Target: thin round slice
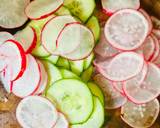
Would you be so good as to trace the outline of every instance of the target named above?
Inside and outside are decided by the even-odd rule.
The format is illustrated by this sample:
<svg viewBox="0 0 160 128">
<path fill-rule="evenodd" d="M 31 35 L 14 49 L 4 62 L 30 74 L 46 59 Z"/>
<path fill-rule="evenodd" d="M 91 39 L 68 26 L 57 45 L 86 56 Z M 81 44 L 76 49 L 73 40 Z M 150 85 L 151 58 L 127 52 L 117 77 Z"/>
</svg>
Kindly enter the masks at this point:
<svg viewBox="0 0 160 128">
<path fill-rule="evenodd" d="M 123 9 L 129 8 L 137 10 L 140 6 L 140 0 L 119 0 L 115 2 L 114 0 L 101 0 L 103 9 L 104 9 L 106 13 L 110 15 L 111 14 L 112 14 L 117 11 Z"/>
<path fill-rule="evenodd" d="M 160 70 L 157 66 L 152 63 L 148 63 L 148 72 L 144 80 L 141 84 L 126 84 L 128 85 L 124 86 L 124 90 L 127 97 L 133 102 L 139 104 L 148 102 L 152 100 L 157 97 L 160 93 L 160 85 L 159 87 L 160 83 L 159 84 L 160 80 Z"/>
<path fill-rule="evenodd" d="M 39 66 L 37 62 L 34 57 L 29 54 L 27 56 L 27 65 L 26 70 L 25 70 L 23 75 L 20 78 L 13 82 L 12 89 L 12 91 L 16 96 L 24 98 L 22 97 L 24 97 L 34 94 L 35 92 L 38 88 L 40 84 L 41 75 Z"/>
<path fill-rule="evenodd" d="M 93 102 L 92 95 L 89 89 L 86 84 L 78 80 L 74 79 L 63 79 L 56 82 L 48 89 L 46 97 L 47 96 L 50 100 L 55 99 L 53 100 L 57 103 L 58 107 L 60 110 L 62 112 L 68 117 L 70 124 L 74 124 L 81 123 L 85 122 L 90 116 L 93 110 Z"/>
<path fill-rule="evenodd" d="M 0 33 L 0 45 L 6 41 L 10 39 L 14 39 L 13 35 L 10 34 L 10 33 L 3 31 L 1 32 Z"/>
<path fill-rule="evenodd" d="M 58 118 L 58 113 L 54 105 L 49 101 L 45 98 L 38 96 L 30 96 L 26 98 L 25 98 L 19 103 L 17 108 L 16 111 L 16 116 L 18 121 L 23 128 L 30 128 L 28 127 L 35 128 L 52 128 L 55 124 Z"/>
<path fill-rule="evenodd" d="M 27 16 L 31 19 L 37 19 L 35 20 L 40 19 L 41 19 L 46 17 L 57 11 L 62 5 L 63 4 L 63 0 L 36 0 L 32 1 L 26 8 L 25 11 Z"/>
<path fill-rule="evenodd" d="M 35 29 L 33 27 L 27 26 L 27 27 L 20 31 L 15 34 L 14 36 L 17 41 L 19 41 L 19 42 L 22 46 L 24 49 L 26 53 L 31 53 L 32 51 L 36 46 L 37 38 Z"/>
<path fill-rule="evenodd" d="M 153 29 L 152 32 L 160 41 L 160 29 Z"/>
<path fill-rule="evenodd" d="M 104 63 L 97 64 L 97 66 L 99 70 L 100 73 L 104 75 L 104 76 L 110 80 L 115 81 L 124 81 L 133 77 L 137 75 L 142 69 L 144 64 L 144 60 L 142 56 L 136 53 L 132 52 L 124 52 L 122 53 L 121 53 L 117 55 L 107 64 L 103 64 Z M 105 63 L 105 61 L 103 62 Z"/>
<path fill-rule="evenodd" d="M 54 127 L 52 128 L 69 128 L 69 123 L 65 116 L 63 116 L 65 115 L 59 112 L 58 115 L 58 119 Z"/>
<path fill-rule="evenodd" d="M 99 85 L 104 93 L 105 97 L 105 108 L 108 109 L 115 109 L 120 107 L 124 104 L 125 104 L 127 100 L 121 93 L 116 90 L 115 89 L 112 85 L 112 82 L 108 80 L 100 74 L 97 74 L 94 78 L 95 82 Z"/>
<path fill-rule="evenodd" d="M 112 82 L 112 86 L 123 95 L 125 95 L 123 89 L 123 82 Z"/>
<path fill-rule="evenodd" d="M 116 48 L 123 50 L 132 50 L 136 49 L 142 45 L 148 34 L 149 28 L 148 22 L 146 18 L 139 12 L 135 10 L 129 9 L 125 9 L 121 10 L 112 15 L 107 21 L 105 27 L 105 34 L 106 38 L 110 44 Z"/>
<path fill-rule="evenodd" d="M 156 98 L 155 100 L 149 102 L 145 104 L 139 105 L 133 103 L 128 101 L 125 105 L 122 106 L 121 111 L 121 116 L 122 120 L 128 124 L 130 126 L 136 128 L 150 128 L 153 124 L 157 118 L 159 113 L 159 109 L 160 107 L 159 102 Z"/>
<path fill-rule="evenodd" d="M 29 4 L 30 0 L 11 0 L 13 1 L 9 0 L 1 0 L 0 9 L 1 14 L 0 17 L 0 26 L 4 28 L 14 28 L 22 26 L 27 20 L 28 19 L 26 15 L 25 16 L 25 11 L 24 11 L 27 5 Z"/>
</svg>

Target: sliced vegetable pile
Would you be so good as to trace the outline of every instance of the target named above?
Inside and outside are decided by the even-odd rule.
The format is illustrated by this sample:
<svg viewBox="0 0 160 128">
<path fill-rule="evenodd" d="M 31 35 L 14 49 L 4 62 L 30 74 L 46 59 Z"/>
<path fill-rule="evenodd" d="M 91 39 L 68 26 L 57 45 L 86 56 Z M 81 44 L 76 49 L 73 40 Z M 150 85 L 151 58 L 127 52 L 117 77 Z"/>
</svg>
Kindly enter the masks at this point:
<svg viewBox="0 0 160 128">
<path fill-rule="evenodd" d="M 104 109 L 116 109 L 121 107 L 121 116 L 122 120 L 132 127 L 137 128 L 148 128 L 154 123 L 158 116 L 159 112 L 159 102 L 156 98 L 160 95 L 160 29 L 155 29 L 155 19 L 150 17 L 143 9 L 140 9 L 140 0 L 120 0 L 116 2 L 112 0 L 102 0 L 101 2 L 105 13 L 110 16 L 105 25 L 100 27 L 99 22 L 96 16 L 92 15 L 95 7 L 95 0 L 35 0 L 30 2 L 25 0 L 13 0 L 16 9 L 11 11 L 10 9 L 6 10 L 6 8 L 12 6 L 4 0 L 6 7 L 0 6 L 0 10 L 5 10 L 3 15 L 0 18 L 0 26 L 6 28 L 15 28 L 21 26 L 29 18 L 29 22 L 24 28 L 13 35 L 7 32 L 0 32 L 0 78 L 6 91 L 22 98 L 16 110 L 16 117 L 21 126 L 25 128 L 31 127 L 36 128 L 101 128 L 104 123 Z M 17 15 L 19 11 L 20 15 Z"/>
</svg>

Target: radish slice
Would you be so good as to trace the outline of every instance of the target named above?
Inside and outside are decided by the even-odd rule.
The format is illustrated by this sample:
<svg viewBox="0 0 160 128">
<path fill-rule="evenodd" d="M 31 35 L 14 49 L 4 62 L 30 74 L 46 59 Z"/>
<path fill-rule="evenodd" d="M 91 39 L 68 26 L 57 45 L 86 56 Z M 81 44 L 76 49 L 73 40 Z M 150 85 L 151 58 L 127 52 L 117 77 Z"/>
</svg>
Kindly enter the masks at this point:
<svg viewBox="0 0 160 128">
<path fill-rule="evenodd" d="M 110 44 L 116 48 L 123 50 L 132 50 L 136 49 L 142 45 L 148 34 L 149 29 L 148 22 L 144 16 L 139 12 L 135 10 L 129 9 L 126 9 L 119 11 L 112 15 L 107 21 L 105 27 L 105 34 L 106 38 Z"/>
<path fill-rule="evenodd" d="M 13 35 L 9 34 L 11 33 L 5 32 L 0 32 L 0 45 L 5 42 L 5 41 L 10 39 L 14 39 Z"/>
<path fill-rule="evenodd" d="M 153 29 L 152 32 L 157 38 L 158 39 L 160 40 L 160 29 Z"/>
<path fill-rule="evenodd" d="M 35 94 L 39 95 L 38 94 L 44 93 L 43 92 L 45 89 L 47 85 L 48 80 L 48 76 L 43 64 L 38 60 L 37 61 L 37 62 L 39 65 L 41 73 L 41 79 L 39 87 L 35 93 Z"/>
<path fill-rule="evenodd" d="M 25 11 L 24 11 L 27 5 L 29 4 L 30 0 L 11 0 L 13 1 L 9 0 L 1 0 L 0 9 L 1 14 L 0 17 L 0 27 L 7 28 L 14 28 L 22 26 L 27 20 L 28 19 L 26 15 L 25 16 Z"/>
<path fill-rule="evenodd" d="M 121 53 L 117 55 L 112 59 L 108 65 L 98 65 L 99 69 L 99 72 L 103 75 L 110 80 L 115 81 L 124 81 L 133 77 L 137 75 L 142 69 L 144 64 L 144 60 L 142 56 L 136 53 L 132 52 L 125 52 Z"/>
<path fill-rule="evenodd" d="M 33 1 L 27 6 L 25 11 L 27 16 L 31 19 L 37 20 L 40 19 L 45 18 L 55 12 L 62 6 L 63 2 L 63 0 L 35 0 Z"/>
<path fill-rule="evenodd" d="M 67 23 L 76 22 L 76 21 L 72 16 L 66 15 L 68 16 L 58 16 L 53 18 L 46 23 L 42 30 L 41 37 L 42 44 L 47 51 L 51 53 L 55 53 L 54 52 L 56 49 L 56 42 L 59 35 L 59 34 L 64 27 Z"/>
<path fill-rule="evenodd" d="M 146 11 L 142 9 L 139 9 L 139 10 L 144 16 L 147 20 L 148 22 L 149 29 L 148 34 L 150 34 L 153 28 L 153 26 L 152 21 L 150 17 Z"/>
<path fill-rule="evenodd" d="M 101 31 L 102 29 L 101 34 L 100 41 L 99 42 L 96 46 L 95 48 L 95 52 L 102 57 L 106 57 L 104 58 L 108 57 L 112 57 L 119 53 L 121 51 L 117 49 L 116 49 L 110 45 L 106 39 L 104 32 L 104 30 L 102 27 Z"/>
<path fill-rule="evenodd" d="M 27 56 L 27 67 L 23 75 L 17 80 L 13 82 L 12 91 L 16 96 L 24 98 L 22 97 L 24 97 L 34 94 L 37 90 L 40 84 L 40 80 L 41 78 L 40 73 L 41 75 L 39 65 L 38 66 L 37 62 L 34 57 L 29 54 Z"/>
<path fill-rule="evenodd" d="M 106 102 L 105 107 L 107 109 L 115 109 L 120 107 L 124 104 L 125 104 L 127 100 L 121 93 L 116 90 L 115 89 L 112 85 L 112 82 L 103 77 L 101 74 L 97 74 L 94 78 L 95 82 L 100 86 L 104 93 L 105 97 L 105 104 Z"/>
<path fill-rule="evenodd" d="M 54 105 L 49 101 L 45 98 L 38 96 L 30 96 L 26 98 L 25 98 L 19 103 L 17 108 L 16 111 L 16 116 L 18 121 L 23 128 L 52 128 L 55 124 L 58 118 L 58 113 Z"/>
<path fill-rule="evenodd" d="M 14 40 L 9 40 L 7 41 L 0 46 L 0 57 L 4 57 L 7 62 L 6 63 L 9 69 L 10 68 L 12 70 L 13 74 L 11 80 L 13 80 L 13 81 L 18 79 L 18 78 L 22 76 L 26 68 L 26 56 L 24 51 L 22 47 L 19 43 L 20 42 L 18 42 Z"/>
<path fill-rule="evenodd" d="M 65 27 L 65 29 L 73 29 L 75 31 L 80 31 L 80 34 L 76 33 L 72 31 L 73 33 L 69 35 L 68 34 L 68 38 L 74 38 L 72 37 L 76 38 L 74 37 L 78 38 L 75 40 L 81 40 L 78 42 L 80 42 L 79 46 L 72 52 L 67 54 L 61 54 L 61 56 L 71 60 L 79 60 L 83 59 L 87 57 L 91 54 L 93 49 L 95 45 L 94 37 L 92 32 L 86 27 L 78 23 L 72 23 L 74 24 L 70 24 Z"/>
<path fill-rule="evenodd" d="M 151 16 L 151 18 L 154 28 L 159 29 L 160 29 L 160 20 L 157 18 L 153 16 Z"/>
<path fill-rule="evenodd" d="M 35 29 L 29 26 L 27 27 L 21 31 L 17 32 L 14 36 L 17 41 L 19 41 L 19 42 L 22 46 L 24 49 L 26 53 L 31 53 L 34 48 L 35 48 L 37 40 L 37 38 L 36 34 Z"/>
<path fill-rule="evenodd" d="M 66 118 L 63 114 L 59 112 L 58 114 L 59 116 L 57 121 L 54 127 L 52 128 L 69 128 L 69 124 Z"/>
<path fill-rule="evenodd" d="M 148 72 L 144 80 L 141 84 L 128 84 L 124 86 L 124 89 L 125 93 L 130 100 L 135 103 L 139 104 L 148 102 L 152 100 L 157 97 L 160 93 L 160 85 L 159 87 L 160 83 L 159 84 L 160 80 L 160 70 L 157 66 L 152 63 L 148 63 Z"/>
<path fill-rule="evenodd" d="M 133 103 L 128 101 L 125 105 L 122 106 L 121 111 L 121 116 L 122 120 L 128 124 L 130 126 L 136 128 L 150 128 L 153 124 L 157 118 L 159 113 L 159 107 L 160 109 L 159 101 L 156 99 L 152 101 L 145 104 L 139 105 L 137 105 Z"/>
<path fill-rule="evenodd" d="M 125 95 L 124 91 L 123 90 L 123 82 L 112 82 L 113 87 L 119 92 L 123 95 Z"/>
<path fill-rule="evenodd" d="M 123 9 L 129 8 L 137 10 L 140 6 L 140 0 L 119 0 L 115 2 L 114 0 L 101 0 L 103 9 L 104 9 L 107 14 L 112 14 L 117 11 Z"/>
</svg>

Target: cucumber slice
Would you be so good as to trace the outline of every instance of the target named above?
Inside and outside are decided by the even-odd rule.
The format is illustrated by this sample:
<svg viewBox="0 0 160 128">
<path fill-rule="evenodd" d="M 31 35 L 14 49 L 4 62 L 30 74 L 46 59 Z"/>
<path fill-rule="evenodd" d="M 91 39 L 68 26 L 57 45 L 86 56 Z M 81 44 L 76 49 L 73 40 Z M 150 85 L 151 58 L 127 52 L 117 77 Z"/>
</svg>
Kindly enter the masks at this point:
<svg viewBox="0 0 160 128">
<path fill-rule="evenodd" d="M 80 61 L 69 61 L 70 63 L 71 68 L 72 72 L 73 72 L 79 76 L 80 76 L 80 75 L 83 71 L 83 65 L 84 61 L 82 60 L 78 60 Z"/>
<path fill-rule="evenodd" d="M 96 16 L 93 16 L 87 21 L 86 26 L 92 31 L 95 38 L 95 42 L 99 42 L 98 41 L 100 37 L 100 25 L 98 20 Z"/>
<path fill-rule="evenodd" d="M 58 60 L 56 65 L 59 67 L 67 69 L 70 69 L 70 65 L 68 60 L 64 58 L 60 57 Z"/>
<path fill-rule="evenodd" d="M 54 83 L 53 86 L 51 86 L 47 92 L 47 96 L 48 96 L 56 101 L 60 110 L 61 111 L 68 117 L 70 124 L 73 124 L 82 123 L 88 120 L 93 110 L 93 100 L 92 95 L 87 85 L 80 81 L 75 79 L 63 79 Z"/>
<path fill-rule="evenodd" d="M 54 13 L 59 16 L 66 15 L 71 15 L 70 11 L 65 7 L 63 6 Z"/>
<path fill-rule="evenodd" d="M 93 52 L 89 55 L 91 56 L 89 56 L 84 60 L 84 64 L 83 68 L 84 70 L 88 68 L 89 68 L 90 64 L 91 65 L 94 58 L 94 53 Z"/>
<path fill-rule="evenodd" d="M 88 82 L 90 80 L 94 70 L 93 66 L 92 65 L 81 74 L 81 78 L 84 82 Z"/>
<path fill-rule="evenodd" d="M 56 64 L 59 58 L 59 56 L 51 55 L 49 57 L 41 58 L 43 59 L 52 63 L 52 64 Z"/>
<path fill-rule="evenodd" d="M 103 106 L 100 101 L 97 97 L 93 97 L 94 103 L 94 109 L 92 114 L 88 120 L 84 123 L 82 124 L 72 125 L 71 128 L 99 128 L 103 125 L 104 121 L 104 110 Z"/>
<path fill-rule="evenodd" d="M 66 69 L 60 69 L 61 74 L 63 79 L 72 79 L 70 78 L 75 79 L 79 79 L 80 81 L 80 79 L 77 75 L 70 71 Z"/>
<path fill-rule="evenodd" d="M 90 17 L 94 10 L 95 6 L 95 1 L 93 0 L 64 0 L 64 6 L 66 6 L 71 12 L 71 13 L 79 18 L 84 22 Z"/>
<path fill-rule="evenodd" d="M 102 91 L 98 85 L 93 82 L 88 82 L 88 86 L 91 91 L 93 95 L 98 97 L 104 107 L 104 96 L 102 92 Z"/>
</svg>

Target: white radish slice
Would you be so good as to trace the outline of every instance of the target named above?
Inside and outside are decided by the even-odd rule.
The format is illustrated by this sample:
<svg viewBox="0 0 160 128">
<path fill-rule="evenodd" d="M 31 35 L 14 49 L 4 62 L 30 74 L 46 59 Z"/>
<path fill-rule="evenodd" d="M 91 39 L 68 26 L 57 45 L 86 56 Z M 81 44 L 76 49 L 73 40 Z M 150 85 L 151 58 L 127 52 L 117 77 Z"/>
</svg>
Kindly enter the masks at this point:
<svg viewBox="0 0 160 128">
<path fill-rule="evenodd" d="M 148 22 L 149 29 L 148 34 L 150 34 L 153 28 L 152 20 L 151 19 L 147 12 L 143 9 L 139 9 L 139 10 L 144 16 L 147 20 Z"/>
<path fill-rule="evenodd" d="M 88 28 L 83 25 L 76 23 L 72 23 L 74 24 L 70 24 L 65 27 L 64 30 L 67 29 L 72 29 L 75 31 L 72 31 L 72 34 L 68 35 L 68 38 L 72 38 L 75 37 L 73 38 L 77 37 L 76 41 L 77 40 L 79 40 L 80 44 L 79 45 L 73 52 L 66 54 L 62 54 L 60 55 L 68 59 L 73 60 L 80 60 L 85 58 L 89 56 L 92 52 L 95 45 L 95 42 L 93 34 Z M 80 31 L 80 34 L 76 33 L 73 32 L 76 31 Z"/>
<path fill-rule="evenodd" d="M 117 11 L 123 9 L 129 8 L 137 10 L 140 6 L 140 0 L 117 0 L 116 2 L 113 0 L 101 0 L 103 9 L 104 9 L 107 14 L 112 14 Z"/>
<path fill-rule="evenodd" d="M 153 29 L 152 32 L 160 41 L 160 29 Z"/>
<path fill-rule="evenodd" d="M 37 90 L 40 84 L 41 76 L 40 69 L 38 64 L 35 58 L 29 54 L 27 56 L 27 66 L 25 71 L 23 75 L 17 80 L 13 82 L 12 91 L 16 96 L 24 98 L 22 97 L 24 97 L 34 94 Z"/>
<path fill-rule="evenodd" d="M 130 126 L 134 128 L 150 128 L 153 124 L 157 118 L 159 113 L 159 109 L 160 107 L 159 102 L 156 98 L 155 100 L 149 102 L 145 104 L 139 105 L 133 103 L 128 101 L 125 105 L 122 106 L 121 111 L 121 116 L 122 120 L 128 124 Z"/>
<path fill-rule="evenodd" d="M 68 16 L 58 16 L 53 18 L 46 23 L 42 30 L 41 37 L 42 44 L 47 51 L 51 53 L 55 53 L 54 52 L 56 49 L 56 45 L 57 39 L 59 35 L 59 34 L 64 27 L 67 23 L 76 22 L 76 21 L 72 16 L 66 15 Z"/>
<path fill-rule="evenodd" d="M 58 118 L 58 113 L 55 107 L 50 101 L 45 98 L 38 96 L 30 96 L 20 101 L 16 110 L 16 116 L 18 121 L 23 128 L 52 128 L 55 124 Z"/>
<path fill-rule="evenodd" d="M 124 86 L 124 90 L 127 97 L 133 102 L 139 104 L 148 102 L 152 100 L 157 97 L 160 93 L 160 85 L 159 87 L 160 83 L 159 84 L 160 80 L 160 70 L 157 66 L 152 63 L 148 63 L 148 72 L 144 80 L 141 84 L 128 84 Z"/>
<path fill-rule="evenodd" d="M 108 65 L 98 65 L 99 69 L 99 72 L 104 75 L 107 79 L 114 81 L 124 81 L 129 79 L 137 75 L 142 70 L 144 63 L 144 58 L 140 55 L 136 53 L 132 52 L 125 52 L 121 53 L 117 55 L 110 61 Z"/>
<path fill-rule="evenodd" d="M 38 65 L 39 64 L 41 75 L 41 79 L 39 87 L 35 93 L 35 94 L 39 95 L 39 94 L 43 93 L 43 92 L 45 89 L 47 85 L 48 80 L 48 76 L 43 64 L 38 60 L 37 61 Z"/>
<path fill-rule="evenodd" d="M 112 82 L 113 87 L 123 95 L 125 95 L 124 91 L 123 90 L 123 82 Z"/>
<path fill-rule="evenodd" d="M 105 97 L 105 104 L 106 102 L 105 107 L 107 109 L 115 109 L 120 107 L 124 104 L 125 104 L 127 100 L 121 93 L 116 90 L 115 89 L 112 85 L 112 81 L 107 80 L 107 79 L 100 74 L 97 74 L 94 78 L 95 82 L 100 86 L 104 93 Z"/>
<path fill-rule="evenodd" d="M 69 124 L 66 118 L 63 114 L 59 112 L 58 114 L 58 116 L 59 114 L 58 119 L 54 127 L 52 128 L 69 128 Z"/>
<path fill-rule="evenodd" d="M 3 31 L 1 32 L 0 33 L 0 45 L 6 41 L 10 39 L 14 39 L 13 35 L 10 34 L 10 33 Z"/>
<path fill-rule="evenodd" d="M 1 0 L 0 9 L 1 14 L 0 17 L 0 27 L 7 28 L 14 28 L 22 26 L 27 20 L 28 19 L 26 15 L 25 16 L 25 11 L 24 11 L 27 5 L 29 4 L 30 0 L 11 0 L 13 1 L 9 0 Z"/>
<path fill-rule="evenodd" d="M 96 46 L 95 48 L 95 52 L 102 57 L 112 57 L 119 53 L 121 51 L 111 46 L 106 39 L 104 32 L 104 30 L 102 27 L 101 31 L 102 29 L 101 34 L 100 41 L 99 42 Z"/>
<path fill-rule="evenodd" d="M 0 57 L 4 57 L 4 61 L 5 60 L 8 67 L 9 68 L 11 69 L 13 74 L 11 80 L 13 80 L 13 81 L 18 79 L 18 78 L 22 76 L 26 68 L 26 56 L 24 51 L 22 47 L 19 43 L 20 42 L 18 42 L 14 40 L 9 40 L 7 41 L 0 46 Z"/>
<path fill-rule="evenodd" d="M 24 49 L 26 53 L 31 53 L 34 48 L 35 48 L 37 40 L 36 32 L 35 29 L 29 26 L 27 26 L 27 27 L 20 31 L 15 34 L 14 36 L 17 41 L 19 41 L 19 42 L 22 46 Z"/>
<path fill-rule="evenodd" d="M 30 19 L 34 19 L 35 20 L 44 18 L 52 14 L 58 10 L 62 5 L 63 4 L 63 0 L 35 0 L 33 1 L 27 6 L 25 10 L 26 14 Z"/>
<path fill-rule="evenodd" d="M 118 49 L 125 50 L 132 50 L 136 49 L 142 45 L 148 34 L 149 28 L 148 22 L 144 16 L 139 12 L 135 10 L 129 9 L 124 9 L 122 10 L 117 12 L 110 17 L 107 21 L 105 27 L 105 34 L 106 38 L 111 45 Z"/>
</svg>

